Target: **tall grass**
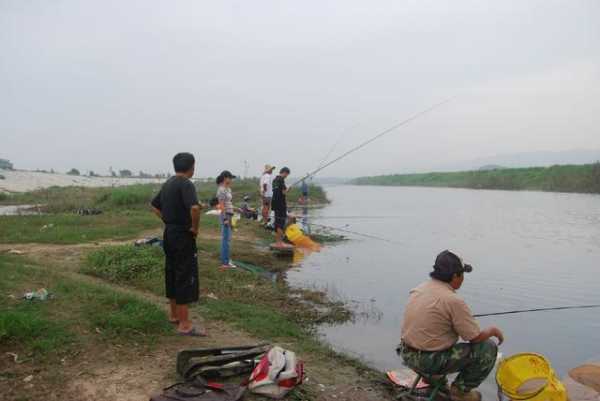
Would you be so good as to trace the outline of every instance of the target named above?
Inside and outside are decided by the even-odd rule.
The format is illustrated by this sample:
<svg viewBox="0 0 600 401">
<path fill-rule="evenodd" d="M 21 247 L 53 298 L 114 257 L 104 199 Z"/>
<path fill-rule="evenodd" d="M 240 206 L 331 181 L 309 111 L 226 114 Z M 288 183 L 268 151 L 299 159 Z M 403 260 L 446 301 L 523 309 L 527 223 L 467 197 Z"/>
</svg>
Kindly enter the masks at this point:
<svg viewBox="0 0 600 401">
<path fill-rule="evenodd" d="M 352 181 L 355 185 L 411 186 L 454 187 L 482 189 L 530 190 L 565 192 L 600 193 L 600 163 L 583 165 L 560 165 L 547 167 L 516 168 L 479 171 L 473 171 L 434 173 L 391 175 L 358 178 Z"/>
</svg>

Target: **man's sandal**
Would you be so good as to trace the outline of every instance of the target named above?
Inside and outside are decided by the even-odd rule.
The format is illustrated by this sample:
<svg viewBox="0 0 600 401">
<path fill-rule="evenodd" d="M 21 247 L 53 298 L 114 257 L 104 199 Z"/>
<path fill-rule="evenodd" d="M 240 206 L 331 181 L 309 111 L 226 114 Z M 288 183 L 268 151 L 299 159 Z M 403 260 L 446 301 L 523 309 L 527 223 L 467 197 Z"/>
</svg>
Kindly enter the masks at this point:
<svg viewBox="0 0 600 401">
<path fill-rule="evenodd" d="M 185 332 L 177 331 L 178 335 L 182 336 L 199 337 L 207 337 L 208 335 L 205 331 L 197 329 L 198 328 L 194 327 L 189 331 Z"/>
</svg>

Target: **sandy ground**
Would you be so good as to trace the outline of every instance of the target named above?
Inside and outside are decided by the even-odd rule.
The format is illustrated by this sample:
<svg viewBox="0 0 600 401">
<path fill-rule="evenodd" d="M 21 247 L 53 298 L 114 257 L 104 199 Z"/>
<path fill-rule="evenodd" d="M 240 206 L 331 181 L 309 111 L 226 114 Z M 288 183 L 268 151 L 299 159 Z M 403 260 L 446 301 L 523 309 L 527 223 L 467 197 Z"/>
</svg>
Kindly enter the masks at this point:
<svg viewBox="0 0 600 401">
<path fill-rule="evenodd" d="M 12 171 L 4 170 L 0 170 L 0 174 L 6 179 L 0 179 L 0 192 L 23 192 L 55 186 L 71 186 L 100 187 L 121 186 L 142 183 L 163 183 L 164 179 L 123 178 L 101 177 L 73 176 L 65 174 L 35 172 L 18 170 Z"/>
</svg>

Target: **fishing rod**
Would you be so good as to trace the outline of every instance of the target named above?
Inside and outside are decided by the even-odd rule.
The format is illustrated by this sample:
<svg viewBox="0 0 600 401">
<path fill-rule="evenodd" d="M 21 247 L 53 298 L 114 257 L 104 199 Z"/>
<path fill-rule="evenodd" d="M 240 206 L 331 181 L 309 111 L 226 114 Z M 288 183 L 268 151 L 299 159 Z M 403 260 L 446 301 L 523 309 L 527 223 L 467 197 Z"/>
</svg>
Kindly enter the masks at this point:
<svg viewBox="0 0 600 401">
<path fill-rule="evenodd" d="M 476 317 L 497 316 L 501 315 L 516 314 L 531 312 L 545 311 L 562 310 L 577 309 L 600 308 L 600 304 L 594 304 L 590 305 L 568 306 L 554 307 L 542 308 L 538 308 L 522 310 L 517 310 L 502 312 L 491 313 L 483 314 L 478 314 L 472 316 Z"/>
<path fill-rule="evenodd" d="M 325 157 L 322 159 L 318 165 L 318 168 L 322 167 L 329 159 L 331 155 L 332 155 L 334 151 L 344 138 L 344 134 L 360 125 L 360 123 L 356 123 L 351 127 L 342 131 L 340 135 L 336 141 L 333 145 L 329 150 Z"/>
<path fill-rule="evenodd" d="M 451 100 L 447 99 L 414 114 L 408 118 L 395 124 L 392 126 L 382 131 L 373 137 L 349 150 L 337 157 L 314 170 L 290 185 L 290 188 L 309 178 L 351 154 L 359 150 L 378 139 L 400 127 L 430 112 Z"/>
<path fill-rule="evenodd" d="M 400 243 L 389 239 L 369 234 L 348 230 L 343 228 L 324 225 L 321 224 L 304 222 L 306 225 L 319 227 L 323 228 L 342 232 L 360 236 L 364 237 L 378 240 L 394 244 L 400 244 Z"/>
</svg>

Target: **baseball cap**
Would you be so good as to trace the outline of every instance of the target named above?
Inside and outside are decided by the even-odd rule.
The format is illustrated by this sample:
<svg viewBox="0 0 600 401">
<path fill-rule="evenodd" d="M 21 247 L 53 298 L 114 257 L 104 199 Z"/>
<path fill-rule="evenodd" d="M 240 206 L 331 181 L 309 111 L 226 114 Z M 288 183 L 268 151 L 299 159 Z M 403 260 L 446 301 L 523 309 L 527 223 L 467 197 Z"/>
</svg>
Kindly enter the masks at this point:
<svg viewBox="0 0 600 401">
<path fill-rule="evenodd" d="M 275 168 L 276 167 L 269 164 L 266 164 L 264 168 L 264 171 L 267 171 L 272 172 Z"/>
<path fill-rule="evenodd" d="M 448 274 L 461 273 L 469 273 L 473 271 L 473 267 L 469 264 L 465 264 L 460 256 L 455 253 L 448 250 L 444 250 L 439 254 L 437 256 L 433 268 L 437 271 Z"/>
<path fill-rule="evenodd" d="M 228 178 L 233 179 L 238 178 L 230 172 L 231 171 L 225 170 L 221 172 L 220 176 L 224 178 Z"/>
</svg>

